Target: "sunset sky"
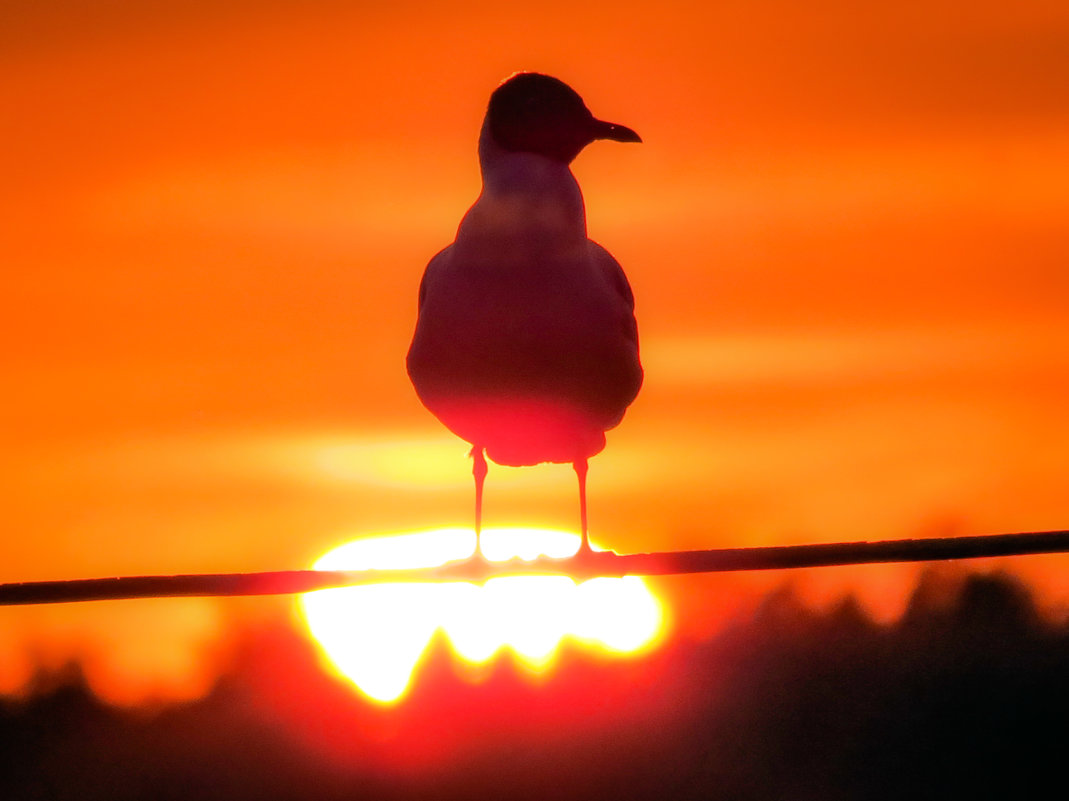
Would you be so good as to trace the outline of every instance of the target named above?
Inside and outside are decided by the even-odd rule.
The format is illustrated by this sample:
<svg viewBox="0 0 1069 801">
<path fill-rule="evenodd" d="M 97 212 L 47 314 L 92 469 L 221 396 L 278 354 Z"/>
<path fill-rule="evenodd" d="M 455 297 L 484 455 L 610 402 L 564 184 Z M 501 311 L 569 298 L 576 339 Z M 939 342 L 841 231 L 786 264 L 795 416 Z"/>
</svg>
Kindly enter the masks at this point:
<svg viewBox="0 0 1069 801">
<path fill-rule="evenodd" d="M 0 581 L 301 568 L 351 538 L 471 524 L 472 494 L 468 449 L 419 404 L 404 370 L 421 272 L 480 191 L 475 144 L 489 92 L 516 69 L 545 71 L 573 85 L 596 115 L 635 128 L 644 144 L 595 143 L 572 165 L 585 194 L 590 235 L 616 255 L 634 286 L 646 380 L 640 396 L 589 471 L 592 537 L 619 552 L 1067 528 L 1069 443 L 1069 7 L 1063 0 L 1016 3 L 677 2 L 584 4 L 275 2 L 41 2 L 0 9 L 0 262 L 3 266 L 2 500 L 6 521 Z M 210 682 L 235 624 L 290 611 L 289 598 L 131 602 L 0 610 L 0 691 L 18 691 L 35 667 L 83 658 L 92 687 L 114 701 L 199 694 Z M 574 476 L 567 465 L 513 470 L 491 466 L 484 511 L 488 525 L 577 526 Z M 677 636 L 702 636 L 785 575 L 661 579 Z M 877 619 L 896 616 L 912 586 L 915 566 L 819 570 L 791 577 L 816 605 L 853 590 Z M 1069 610 L 1068 558 L 1037 557 L 1000 563 L 1028 580 L 1052 609 Z"/>
</svg>

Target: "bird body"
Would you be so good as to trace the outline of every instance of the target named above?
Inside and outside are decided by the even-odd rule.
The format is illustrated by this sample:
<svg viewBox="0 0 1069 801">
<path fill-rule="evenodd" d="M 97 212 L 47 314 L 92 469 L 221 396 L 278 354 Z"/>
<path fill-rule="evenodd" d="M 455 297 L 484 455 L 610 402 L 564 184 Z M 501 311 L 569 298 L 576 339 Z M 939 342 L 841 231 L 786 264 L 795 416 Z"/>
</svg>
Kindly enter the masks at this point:
<svg viewBox="0 0 1069 801">
<path fill-rule="evenodd" d="M 586 459 L 603 450 L 606 431 L 619 423 L 642 383 L 633 295 L 624 273 L 610 253 L 587 237 L 583 197 L 568 163 L 594 137 L 639 141 L 632 130 L 595 120 L 575 93 L 555 78 L 522 72 L 494 93 L 480 137 L 479 151 L 483 182 L 482 193 L 461 221 L 455 241 L 431 259 L 421 282 L 417 326 L 407 360 L 408 371 L 420 399 L 451 431 L 472 444 L 476 459 L 477 507 L 481 505 L 481 483 L 478 474 L 482 450 L 497 464 L 519 466 L 548 462 L 571 463 L 585 475 Z M 507 91 L 518 80 L 520 104 Z"/>
</svg>

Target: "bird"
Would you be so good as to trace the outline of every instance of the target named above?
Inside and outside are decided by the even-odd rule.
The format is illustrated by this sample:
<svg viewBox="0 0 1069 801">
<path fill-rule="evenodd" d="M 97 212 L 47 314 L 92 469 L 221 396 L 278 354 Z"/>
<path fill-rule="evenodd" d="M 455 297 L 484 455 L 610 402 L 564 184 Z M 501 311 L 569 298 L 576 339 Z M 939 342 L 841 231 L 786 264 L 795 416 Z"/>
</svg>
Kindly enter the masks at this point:
<svg viewBox="0 0 1069 801">
<path fill-rule="evenodd" d="M 643 140 L 632 128 L 595 118 L 577 92 L 558 78 L 535 72 L 517 72 L 500 84 L 490 97 L 477 144 L 483 189 L 460 223 L 454 241 L 431 259 L 420 281 L 416 327 L 406 360 L 407 371 L 419 399 L 449 430 L 470 444 L 475 484 L 476 555 L 481 554 L 482 505 L 488 458 L 498 465 L 516 467 L 570 462 L 578 478 L 581 534 L 578 558 L 590 556 L 586 494 L 588 460 L 606 447 L 605 432 L 619 424 L 643 383 L 633 291 L 619 262 L 604 248 L 588 238 L 583 197 L 570 165 L 585 147 L 598 139 L 635 144 Z"/>
</svg>

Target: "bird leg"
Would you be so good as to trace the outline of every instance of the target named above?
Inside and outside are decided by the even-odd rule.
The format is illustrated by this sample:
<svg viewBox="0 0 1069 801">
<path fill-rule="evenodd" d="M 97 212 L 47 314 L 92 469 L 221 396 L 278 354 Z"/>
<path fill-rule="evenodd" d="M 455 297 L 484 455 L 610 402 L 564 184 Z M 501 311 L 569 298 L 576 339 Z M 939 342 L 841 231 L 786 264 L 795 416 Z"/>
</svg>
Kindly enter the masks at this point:
<svg viewBox="0 0 1069 801">
<path fill-rule="evenodd" d="M 588 461 L 585 457 L 573 462 L 573 467 L 577 475 L 579 486 L 581 535 L 581 543 L 577 556 L 585 556 L 593 552 L 589 542 L 586 494 L 586 481 L 588 469 Z"/>
<path fill-rule="evenodd" d="M 475 482 L 475 522 L 476 544 L 475 554 L 478 556 L 482 554 L 481 541 L 483 486 L 488 470 L 483 448 L 475 445 L 469 453 L 473 459 L 473 474 Z"/>
</svg>

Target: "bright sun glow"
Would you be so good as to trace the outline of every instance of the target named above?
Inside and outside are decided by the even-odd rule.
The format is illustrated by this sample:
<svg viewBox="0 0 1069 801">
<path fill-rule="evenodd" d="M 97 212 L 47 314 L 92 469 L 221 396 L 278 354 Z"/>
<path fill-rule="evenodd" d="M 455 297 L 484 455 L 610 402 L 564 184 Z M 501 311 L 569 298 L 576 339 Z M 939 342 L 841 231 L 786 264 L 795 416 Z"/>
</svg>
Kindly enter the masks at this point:
<svg viewBox="0 0 1069 801">
<path fill-rule="evenodd" d="M 301 596 L 301 604 L 308 627 L 337 670 L 369 697 L 385 703 L 399 699 L 408 687 L 414 671 L 435 630 L 442 629 L 458 655 L 472 663 L 486 662 L 502 647 L 510 647 L 529 667 L 546 668 L 564 636 L 613 654 L 635 654 L 654 644 L 664 627 L 664 607 L 640 577 L 600 578 L 578 583 L 566 577 L 509 577 L 488 580 L 483 587 L 469 583 L 385 584 L 318 591 Z M 333 549 L 314 564 L 317 569 L 334 570 L 431 567 L 472 555 L 475 536 L 470 529 L 454 528 L 357 540 Z M 504 528 L 483 530 L 483 544 L 486 557 L 495 561 L 517 557 L 529 560 L 541 555 L 566 558 L 577 550 L 579 537 L 571 533 L 544 529 Z"/>
</svg>

